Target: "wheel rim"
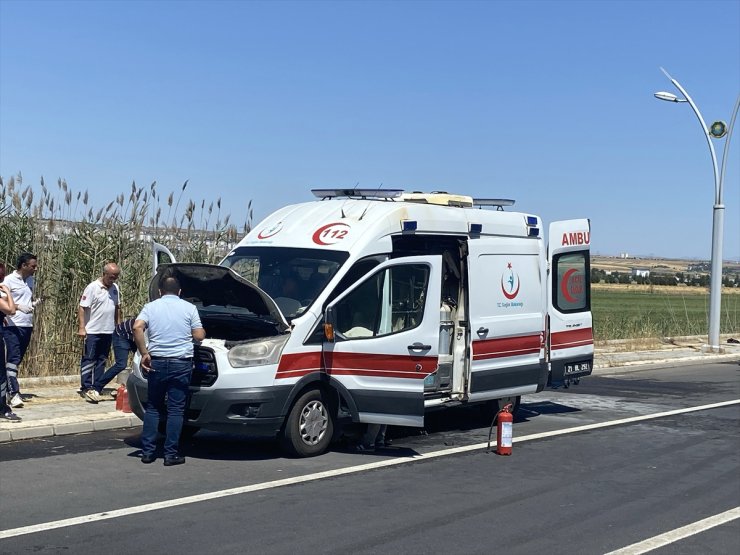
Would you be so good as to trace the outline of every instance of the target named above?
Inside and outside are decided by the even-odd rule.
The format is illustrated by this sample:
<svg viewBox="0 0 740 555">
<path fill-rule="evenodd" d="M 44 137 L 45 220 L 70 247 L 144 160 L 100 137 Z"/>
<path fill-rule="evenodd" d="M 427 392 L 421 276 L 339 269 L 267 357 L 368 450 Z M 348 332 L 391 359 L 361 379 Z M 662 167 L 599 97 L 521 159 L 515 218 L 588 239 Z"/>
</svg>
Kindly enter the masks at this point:
<svg viewBox="0 0 740 555">
<path fill-rule="evenodd" d="M 328 428 L 329 417 L 325 406 L 321 401 L 315 400 L 308 403 L 302 410 L 299 424 L 300 436 L 303 442 L 308 445 L 317 445 L 324 437 Z"/>
</svg>

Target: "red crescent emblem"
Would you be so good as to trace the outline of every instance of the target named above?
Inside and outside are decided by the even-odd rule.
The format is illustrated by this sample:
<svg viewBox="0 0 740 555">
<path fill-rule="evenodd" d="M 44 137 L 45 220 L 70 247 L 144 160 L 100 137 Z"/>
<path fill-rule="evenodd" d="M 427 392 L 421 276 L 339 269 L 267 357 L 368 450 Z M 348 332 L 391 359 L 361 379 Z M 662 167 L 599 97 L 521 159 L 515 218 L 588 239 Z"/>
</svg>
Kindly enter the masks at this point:
<svg viewBox="0 0 740 555">
<path fill-rule="evenodd" d="M 277 234 L 281 231 L 283 226 L 283 222 L 281 221 L 276 224 L 268 228 L 266 228 L 260 231 L 257 236 L 258 239 L 266 239 L 271 237 Z"/>
<path fill-rule="evenodd" d="M 571 268 L 563 275 L 560 286 L 561 292 L 566 301 L 570 303 L 574 303 L 578 301 L 569 293 L 568 288 L 568 283 L 573 273 L 577 272 L 577 269 Z"/>
<path fill-rule="evenodd" d="M 512 293 L 510 294 L 506 292 L 504 285 L 503 277 L 502 275 L 501 284 L 501 288 L 504 295 L 507 299 L 512 300 L 517 296 L 520 288 L 520 281 L 518 280 L 517 286 L 516 290 Z"/>
</svg>

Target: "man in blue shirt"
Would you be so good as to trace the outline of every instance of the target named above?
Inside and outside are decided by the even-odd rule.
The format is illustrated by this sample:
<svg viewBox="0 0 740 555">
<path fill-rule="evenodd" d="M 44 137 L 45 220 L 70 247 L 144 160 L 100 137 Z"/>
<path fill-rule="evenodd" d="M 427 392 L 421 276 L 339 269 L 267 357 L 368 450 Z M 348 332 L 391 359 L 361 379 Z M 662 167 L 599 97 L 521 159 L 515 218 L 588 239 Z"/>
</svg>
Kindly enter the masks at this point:
<svg viewBox="0 0 740 555">
<path fill-rule="evenodd" d="M 164 277 L 160 283 L 160 298 L 145 305 L 134 323 L 134 338 L 141 356 L 140 366 L 148 381 L 148 393 L 142 435 L 142 462 L 146 464 L 154 462 L 156 443 L 160 414 L 167 414 L 166 435 L 164 450 L 164 466 L 184 464 L 185 460 L 179 453 L 179 444 L 193 363 L 193 340 L 202 341 L 206 336 L 197 310 L 194 305 L 179 298 L 180 284 L 175 277 Z M 148 346 L 145 334 L 145 329 L 148 336 Z"/>
</svg>

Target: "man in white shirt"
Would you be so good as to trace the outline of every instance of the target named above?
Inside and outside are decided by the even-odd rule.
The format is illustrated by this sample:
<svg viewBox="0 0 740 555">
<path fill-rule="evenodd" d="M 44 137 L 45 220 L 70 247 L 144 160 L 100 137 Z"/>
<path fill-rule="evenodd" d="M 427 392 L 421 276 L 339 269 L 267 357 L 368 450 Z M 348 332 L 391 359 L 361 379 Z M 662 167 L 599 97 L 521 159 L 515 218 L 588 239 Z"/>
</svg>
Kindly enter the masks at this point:
<svg viewBox="0 0 740 555">
<path fill-rule="evenodd" d="M 100 399 L 99 392 L 93 388 L 95 380 L 103 374 L 110 349 L 115 326 L 120 322 L 120 294 L 116 282 L 120 274 L 120 269 L 117 264 L 111 262 L 104 265 L 102 277 L 90 283 L 85 289 L 81 297 L 78 309 L 78 319 L 79 323 L 78 336 L 84 339 L 84 349 L 81 361 L 81 390 L 86 400 L 92 403 L 97 403 Z"/>
<path fill-rule="evenodd" d="M 12 408 L 22 407 L 24 403 L 20 391 L 17 377 L 19 366 L 28 348 L 33 328 L 33 312 L 38 300 L 33 300 L 33 277 L 38 268 L 36 255 L 29 253 L 22 253 L 18 258 L 16 270 L 5 277 L 2 283 L 8 287 L 16 307 L 16 314 L 5 317 L 5 325 L 2 330 L 6 346 L 6 365 L 8 385 L 7 385 L 9 404 Z"/>
</svg>

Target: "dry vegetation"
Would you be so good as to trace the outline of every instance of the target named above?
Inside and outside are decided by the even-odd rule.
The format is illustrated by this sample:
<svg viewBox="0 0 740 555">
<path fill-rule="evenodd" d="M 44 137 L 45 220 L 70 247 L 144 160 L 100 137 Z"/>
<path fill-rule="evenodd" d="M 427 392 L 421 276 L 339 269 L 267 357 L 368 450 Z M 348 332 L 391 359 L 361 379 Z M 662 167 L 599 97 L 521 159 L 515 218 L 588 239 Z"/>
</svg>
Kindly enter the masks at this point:
<svg viewBox="0 0 740 555">
<path fill-rule="evenodd" d="M 38 188 L 24 185 L 21 174 L 0 181 L 0 258 L 11 271 L 20 252 L 31 252 L 38 256 L 39 269 L 36 275 L 35 296 L 44 298 L 35 315 L 32 342 L 21 369 L 21 376 L 41 376 L 78 373 L 82 345 L 76 335 L 76 309 L 80 294 L 86 285 L 101 274 L 102 265 L 108 261 L 117 261 L 122 269 L 120 282 L 124 315 L 135 315 L 147 299 L 148 286 L 151 275 L 151 239 L 168 245 L 178 259 L 197 262 L 218 262 L 251 226 L 251 201 L 245 204 L 245 221 L 238 227 L 230 221 L 230 216 L 221 212 L 221 200 L 196 202 L 183 199 L 187 182 L 178 191 L 161 198 L 155 182 L 147 187 L 132 185 L 101 209 L 90 206 L 87 192 L 75 192 L 61 178 L 54 186 L 48 187 L 42 179 Z"/>
<path fill-rule="evenodd" d="M 707 263 L 709 261 L 699 260 L 656 258 L 624 258 L 596 255 L 591 256 L 591 267 L 602 270 L 629 274 L 633 268 L 644 268 L 654 271 L 658 271 L 662 273 L 673 273 L 688 272 L 688 266 L 696 264 Z M 723 265 L 725 272 L 740 273 L 740 263 L 725 262 Z"/>
<path fill-rule="evenodd" d="M 86 284 L 100 275 L 104 262 L 115 261 L 123 267 L 120 281 L 124 316 L 135 315 L 146 300 L 151 271 L 151 239 L 168 245 L 180 261 L 218 262 L 251 226 L 251 201 L 245 205 L 246 220 L 237 228 L 221 210 L 221 200 L 196 202 L 183 199 L 187 182 L 176 192 L 160 197 L 156 182 L 146 187 L 132 185 L 101 208 L 91 207 L 87 192 L 75 192 L 61 179 L 50 188 L 42 180 L 36 188 L 24 184 L 21 174 L 0 181 L 0 260 L 12 267 L 20 252 L 32 252 L 38 256 L 39 268 L 36 278 L 36 295 L 46 299 L 37 309 L 32 343 L 21 370 L 22 376 L 43 376 L 78 373 L 82 345 L 76 335 L 76 309 L 79 297 Z M 706 288 L 699 287 L 644 285 L 611 285 L 600 283 L 593 285 L 594 326 L 598 341 L 620 338 L 649 341 L 656 337 L 706 333 Z M 622 259 L 593 256 L 592 267 L 628 273 L 632 267 L 664 267 L 677 272 L 685 271 L 689 261 Z M 723 288 L 723 331 L 740 330 L 740 288 Z"/>
</svg>

